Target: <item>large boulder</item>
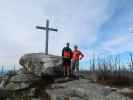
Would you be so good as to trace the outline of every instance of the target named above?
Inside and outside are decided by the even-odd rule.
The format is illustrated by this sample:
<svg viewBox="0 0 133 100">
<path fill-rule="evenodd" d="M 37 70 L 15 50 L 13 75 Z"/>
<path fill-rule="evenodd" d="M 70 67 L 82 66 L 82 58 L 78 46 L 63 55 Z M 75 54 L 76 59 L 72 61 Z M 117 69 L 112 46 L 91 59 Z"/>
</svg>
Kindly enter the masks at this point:
<svg viewBox="0 0 133 100">
<path fill-rule="evenodd" d="M 47 76 L 45 75 L 52 76 L 62 76 L 63 72 L 62 61 L 62 57 L 53 55 L 47 55 L 44 53 L 30 53 L 32 54 L 27 54 L 21 57 L 20 62 L 19 60 L 20 64 L 24 67 L 25 70 L 26 68 L 26 71 L 34 74 L 38 76 L 43 76 L 41 75 Z"/>
</svg>

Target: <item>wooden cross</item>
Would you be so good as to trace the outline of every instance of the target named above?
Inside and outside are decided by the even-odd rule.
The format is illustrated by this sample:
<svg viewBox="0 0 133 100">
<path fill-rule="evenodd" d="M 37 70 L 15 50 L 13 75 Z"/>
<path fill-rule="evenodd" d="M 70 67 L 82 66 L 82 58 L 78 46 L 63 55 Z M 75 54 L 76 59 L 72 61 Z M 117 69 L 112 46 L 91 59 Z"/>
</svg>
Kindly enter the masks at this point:
<svg viewBox="0 0 133 100">
<path fill-rule="evenodd" d="M 49 27 L 49 20 L 46 20 L 46 27 L 40 26 L 36 26 L 36 28 L 42 30 L 46 30 L 46 43 L 45 41 L 46 45 L 45 50 L 46 55 L 48 55 L 48 45 L 49 35 L 49 31 L 56 31 L 57 33 L 58 29 L 50 28 Z"/>
</svg>

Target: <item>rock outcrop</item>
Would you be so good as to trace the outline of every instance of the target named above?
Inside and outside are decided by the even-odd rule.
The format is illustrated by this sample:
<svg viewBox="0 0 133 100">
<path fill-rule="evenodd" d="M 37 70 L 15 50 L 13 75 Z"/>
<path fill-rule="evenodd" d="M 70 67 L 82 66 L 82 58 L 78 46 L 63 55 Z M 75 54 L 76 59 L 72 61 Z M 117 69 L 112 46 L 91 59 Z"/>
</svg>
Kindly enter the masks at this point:
<svg viewBox="0 0 133 100">
<path fill-rule="evenodd" d="M 12 91 L 25 89 L 31 87 L 29 86 L 33 84 L 31 83 L 35 83 L 33 82 L 37 81 L 41 79 L 31 74 L 17 74 L 19 75 L 15 75 L 12 77 L 11 78 L 9 82 L 6 86 L 5 88 L 8 90 L 11 90 Z"/>
<path fill-rule="evenodd" d="M 20 61 L 19 61 L 23 68 L 15 72 L 10 71 L 6 76 L 1 82 L 0 87 L 0 100 L 131 100 L 130 98 L 126 97 L 115 92 L 111 89 L 110 88 L 106 88 L 87 79 L 74 80 L 69 78 L 62 78 L 63 74 L 62 57 L 51 55 L 46 55 L 43 53 L 34 53 L 30 54 L 27 54 L 21 57 Z"/>
<path fill-rule="evenodd" d="M 93 83 L 89 80 L 83 79 L 79 79 L 81 80 L 77 80 L 69 82 L 57 84 L 52 84 L 51 89 L 47 89 L 47 93 L 50 95 L 51 99 L 52 100 L 133 100 L 129 98 L 115 92 L 108 88 L 107 88 L 104 86 L 94 83 Z"/>
<path fill-rule="evenodd" d="M 46 55 L 43 53 L 30 53 L 32 54 L 27 54 L 21 57 L 19 62 L 22 66 L 23 67 L 19 70 L 15 72 L 11 71 L 7 74 L 8 78 L 5 80 L 1 81 L 0 87 L 1 86 L 0 92 L 4 93 L 5 95 L 0 95 L 0 99 L 2 98 L 7 98 L 10 100 L 9 97 L 12 97 L 13 99 L 14 100 L 19 100 L 20 98 L 23 100 L 22 97 L 31 97 L 37 95 L 35 96 L 40 96 L 41 94 L 41 90 L 45 90 L 45 88 L 51 85 L 54 81 L 55 80 L 63 76 L 62 58 L 62 57 L 51 55 Z M 6 96 L 7 93 L 8 96 Z M 26 100 L 28 99 L 23 99 Z M 7 99 L 3 99 L 5 100 Z"/>
</svg>

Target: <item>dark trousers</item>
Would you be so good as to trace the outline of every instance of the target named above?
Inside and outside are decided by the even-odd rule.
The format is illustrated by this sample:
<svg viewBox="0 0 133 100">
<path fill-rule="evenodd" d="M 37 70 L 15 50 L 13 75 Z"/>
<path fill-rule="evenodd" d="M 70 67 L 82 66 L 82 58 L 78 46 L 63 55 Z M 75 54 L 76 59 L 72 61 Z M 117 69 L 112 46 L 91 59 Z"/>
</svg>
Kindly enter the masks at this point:
<svg viewBox="0 0 133 100">
<path fill-rule="evenodd" d="M 63 62 L 64 70 L 64 75 L 65 77 L 69 77 L 71 73 L 71 61 L 65 61 Z"/>
</svg>

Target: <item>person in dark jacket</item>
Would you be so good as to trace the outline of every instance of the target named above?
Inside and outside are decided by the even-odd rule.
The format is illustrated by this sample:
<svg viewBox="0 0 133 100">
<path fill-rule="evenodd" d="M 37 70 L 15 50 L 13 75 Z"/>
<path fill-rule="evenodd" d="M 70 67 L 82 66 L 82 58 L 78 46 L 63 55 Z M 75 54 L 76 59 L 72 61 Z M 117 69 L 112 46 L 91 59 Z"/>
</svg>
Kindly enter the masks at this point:
<svg viewBox="0 0 133 100">
<path fill-rule="evenodd" d="M 72 51 L 70 47 L 69 48 L 70 44 L 71 43 L 67 43 L 66 45 L 67 46 L 63 48 L 62 53 L 63 61 L 64 73 L 64 77 L 70 77 L 71 71 L 71 63 L 72 55 Z"/>
</svg>

